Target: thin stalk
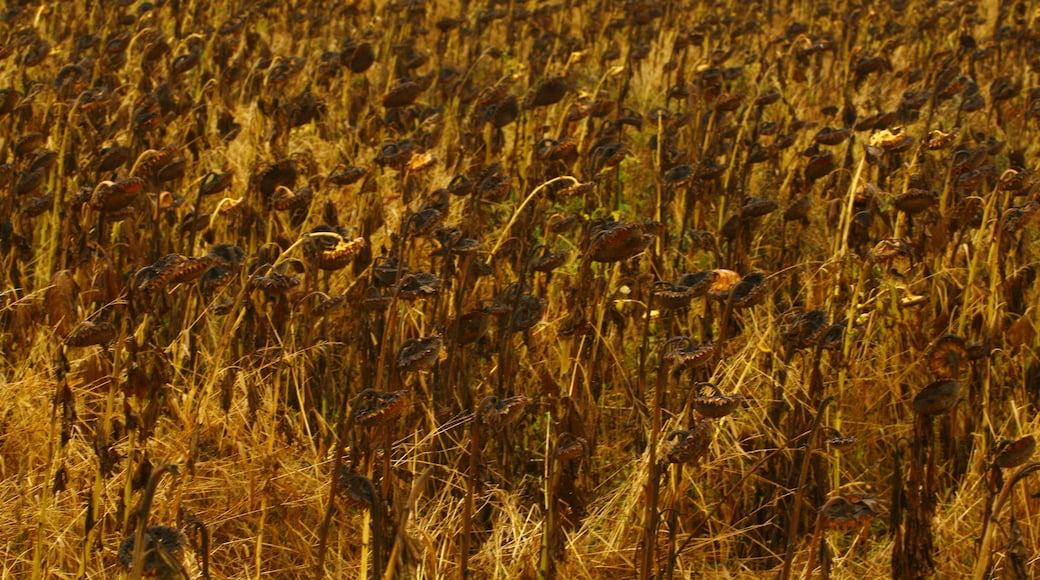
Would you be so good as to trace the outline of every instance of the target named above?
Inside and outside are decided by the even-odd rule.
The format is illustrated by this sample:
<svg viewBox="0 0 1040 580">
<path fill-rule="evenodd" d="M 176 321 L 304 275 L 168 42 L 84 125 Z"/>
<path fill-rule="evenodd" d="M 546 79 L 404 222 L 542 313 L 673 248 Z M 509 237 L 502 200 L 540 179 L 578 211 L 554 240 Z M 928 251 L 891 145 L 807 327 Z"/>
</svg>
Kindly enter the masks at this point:
<svg viewBox="0 0 1040 580">
<path fill-rule="evenodd" d="M 780 580 L 788 580 L 790 576 L 799 521 L 801 513 L 801 505 L 815 441 L 826 407 L 835 401 L 835 397 L 828 397 L 819 404 L 806 445 L 801 465 L 798 484 L 794 494 L 791 513 L 786 534 L 785 553 L 783 567 L 779 576 Z"/>
</svg>

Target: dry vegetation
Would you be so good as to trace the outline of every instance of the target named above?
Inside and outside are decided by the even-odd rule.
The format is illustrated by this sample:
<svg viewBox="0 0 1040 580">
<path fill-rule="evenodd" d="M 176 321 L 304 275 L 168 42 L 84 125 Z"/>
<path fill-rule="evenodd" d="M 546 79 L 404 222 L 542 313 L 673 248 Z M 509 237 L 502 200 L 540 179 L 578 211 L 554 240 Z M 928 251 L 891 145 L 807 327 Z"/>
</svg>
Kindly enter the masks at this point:
<svg viewBox="0 0 1040 580">
<path fill-rule="evenodd" d="M 0 386 L 0 577 L 426 578 L 607 577 L 1036 577 L 1040 506 L 1033 456 L 1040 401 L 1036 217 L 1040 203 L 1040 9 L 1035 2 L 580 1 L 380 2 L 114 0 L 91 3 L 11 1 L 0 25 Z"/>
</svg>

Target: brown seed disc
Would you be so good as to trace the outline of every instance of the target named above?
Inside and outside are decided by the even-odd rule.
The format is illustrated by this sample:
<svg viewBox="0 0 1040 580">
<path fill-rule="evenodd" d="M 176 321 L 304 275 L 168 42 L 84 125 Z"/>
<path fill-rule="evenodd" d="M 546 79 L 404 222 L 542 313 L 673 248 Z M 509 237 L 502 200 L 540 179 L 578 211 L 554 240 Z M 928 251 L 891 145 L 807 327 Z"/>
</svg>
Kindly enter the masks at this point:
<svg viewBox="0 0 1040 580">
<path fill-rule="evenodd" d="M 851 131 L 846 128 L 837 129 L 829 127 L 825 127 L 818 132 L 814 137 L 814 141 L 820 144 L 829 146 L 838 145 L 848 139 L 851 135 Z"/>
<path fill-rule="evenodd" d="M 520 395 L 501 399 L 494 395 L 490 395 L 481 400 L 477 407 L 476 418 L 479 424 L 491 431 L 497 431 L 515 422 L 521 415 L 528 402 L 527 398 Z"/>
<path fill-rule="evenodd" d="M 477 310 L 466 313 L 457 319 L 457 334 L 456 338 L 457 344 L 462 345 L 470 344 L 478 340 L 485 335 L 490 325 L 491 316 L 482 310 Z"/>
<path fill-rule="evenodd" d="M 675 430 L 667 435 L 666 440 L 671 442 L 666 451 L 665 456 L 668 462 L 676 464 L 696 463 L 707 453 L 712 439 L 712 419 L 703 419 L 695 426 L 688 430 Z"/>
<path fill-rule="evenodd" d="M 515 332 L 530 329 L 541 319 L 545 309 L 545 305 L 543 301 L 535 296 L 526 295 L 519 298 L 513 308 L 510 323 L 510 329 Z"/>
<path fill-rule="evenodd" d="M 215 259 L 208 256 L 188 258 L 169 267 L 167 284 L 173 285 L 192 282 L 200 278 L 206 271 L 217 263 Z"/>
<path fill-rule="evenodd" d="M 343 468 L 338 478 L 337 485 L 337 496 L 349 506 L 358 509 L 371 509 L 375 503 L 376 499 L 374 494 L 375 486 L 363 475 Z"/>
<path fill-rule="evenodd" d="M 824 177 L 834 170 L 836 166 L 834 154 L 829 151 L 823 151 L 811 157 L 805 168 L 804 173 L 805 179 L 810 183 L 814 182 L 818 179 Z"/>
<path fill-rule="evenodd" d="M 366 243 L 364 237 L 358 237 L 350 241 L 344 240 L 340 240 L 333 248 L 322 251 L 318 256 L 318 267 L 323 270 L 332 271 L 338 270 L 347 266 L 355 256 L 365 247 Z"/>
<path fill-rule="evenodd" d="M 657 281 L 650 292 L 655 306 L 672 310 L 677 310 L 688 307 L 694 295 L 694 291 L 687 287 L 676 285 L 666 281 Z"/>
<path fill-rule="evenodd" d="M 405 341 L 398 352 L 397 361 L 397 368 L 403 372 L 410 372 L 429 369 L 438 361 L 443 345 L 443 338 L 439 332 L 430 336 L 421 338 L 412 338 Z"/>
<path fill-rule="evenodd" d="M 440 282 L 435 274 L 424 272 L 420 272 L 412 274 L 408 274 L 401 278 L 398 288 L 398 294 L 401 299 L 408 300 L 416 300 L 431 297 L 437 295 L 440 284 Z"/>
<path fill-rule="evenodd" d="M 787 221 L 805 220 L 807 217 L 812 206 L 812 202 L 811 198 L 805 197 L 792 202 L 785 210 L 782 218 Z"/>
<path fill-rule="evenodd" d="M 272 273 L 266 276 L 252 276 L 248 281 L 249 287 L 270 294 L 282 294 L 301 283 L 300 277 L 292 276 L 288 276 L 276 273 Z"/>
<path fill-rule="evenodd" d="M 664 185 L 677 186 L 683 185 L 691 181 L 696 175 L 696 170 L 690 165 L 684 164 L 671 168 L 662 175 L 661 180 Z"/>
<path fill-rule="evenodd" d="M 967 357 L 967 350 L 965 340 L 957 335 L 947 334 L 938 339 L 926 355 L 927 364 L 931 372 L 938 378 L 944 379 L 949 378 L 955 378 L 959 375 L 961 364 Z"/>
<path fill-rule="evenodd" d="M 404 81 L 396 84 L 383 96 L 382 103 L 385 108 L 395 108 L 406 107 L 414 103 L 426 88 L 423 83 L 415 81 Z"/>
<path fill-rule="evenodd" d="M 131 177 L 114 182 L 106 182 L 94 190 L 91 199 L 92 206 L 105 213 L 114 213 L 131 205 L 143 191 L 144 180 L 138 177 Z"/>
<path fill-rule="evenodd" d="M 953 409 L 961 393 L 961 383 L 953 379 L 940 379 L 926 386 L 913 400 L 913 409 L 919 414 L 926 416 L 942 415 Z"/>
<path fill-rule="evenodd" d="M 702 181 L 708 181 L 721 177 L 727 168 L 729 164 L 722 163 L 718 163 L 712 159 L 704 159 L 699 163 L 695 173 L 695 179 Z"/>
<path fill-rule="evenodd" d="M 912 245 L 907 240 L 900 238 L 893 238 L 880 241 L 875 247 L 870 250 L 869 256 L 872 261 L 879 264 L 887 264 L 899 257 L 912 258 L 914 254 Z"/>
<path fill-rule="evenodd" d="M 647 248 L 652 240 L 652 235 L 645 234 L 643 224 L 628 222 L 607 222 L 593 229 L 589 246 L 589 255 L 593 261 L 608 263 L 626 260 L 635 256 Z"/>
<path fill-rule="evenodd" d="M 564 431 L 560 433 L 557 439 L 554 455 L 555 459 L 562 462 L 574 460 L 579 458 L 586 453 L 588 445 L 586 438 L 576 436 L 569 432 Z"/>
<path fill-rule="evenodd" d="M 690 402 L 694 409 L 706 417 L 715 418 L 722 418 L 732 413 L 740 404 L 743 400 L 743 396 L 736 393 L 725 395 L 713 383 L 697 383 L 696 387 L 699 394 Z"/>
<path fill-rule="evenodd" d="M 777 202 L 773 200 L 756 198 L 749 198 L 740 209 L 740 214 L 742 219 L 748 219 L 761 217 L 773 212 L 778 208 Z"/>
<path fill-rule="evenodd" d="M 818 516 L 821 527 L 826 530 L 848 531 L 864 525 L 870 521 L 877 513 L 878 500 L 875 496 L 866 494 L 846 494 L 830 498 L 820 510 Z"/>
<path fill-rule="evenodd" d="M 782 334 L 785 342 L 790 348 L 799 349 L 808 348 L 816 345 L 821 335 L 828 327 L 828 321 L 826 313 L 821 310 L 812 310 L 805 312 L 796 312 L 784 317 L 788 323 Z"/>
<path fill-rule="evenodd" d="M 550 272 L 564 264 L 569 254 L 567 251 L 552 252 L 548 246 L 542 246 L 540 250 L 540 254 L 531 258 L 528 263 L 528 267 L 533 271 L 542 272 Z"/>
<path fill-rule="evenodd" d="M 352 416 L 357 423 L 366 427 L 378 425 L 385 425 L 400 415 L 404 409 L 408 392 L 404 390 L 387 393 L 383 393 L 370 389 L 364 389 L 355 399 L 352 409 Z"/>
<path fill-rule="evenodd" d="M 1029 435 L 1014 441 L 1004 440 L 998 446 L 998 451 L 994 461 L 994 465 L 1003 469 L 1008 469 L 1020 466 L 1028 461 L 1032 456 L 1036 449 L 1036 440 L 1034 436 Z"/>
<path fill-rule="evenodd" d="M 116 328 L 112 323 L 106 322 L 93 322 L 85 321 L 75 328 L 66 338 L 64 342 L 68 346 L 81 347 L 104 344 L 108 343 L 115 339 L 116 333 Z"/>
<path fill-rule="evenodd" d="M 341 186 L 346 186 L 355 183 L 363 178 L 368 173 L 365 168 L 357 166 L 347 166 L 334 173 L 330 174 L 327 181 L 332 185 Z"/>
<path fill-rule="evenodd" d="M 524 108 L 528 109 L 552 105 L 562 100 L 568 89 L 565 77 L 554 77 L 543 81 L 526 96 L 524 103 Z"/>
<path fill-rule="evenodd" d="M 960 127 L 955 127 L 945 133 L 939 130 L 930 131 L 927 140 L 923 143 L 925 150 L 938 150 L 945 149 L 952 145 L 954 141 L 960 132 Z"/>
<path fill-rule="evenodd" d="M 681 347 L 675 348 L 667 352 L 664 356 L 674 364 L 682 368 L 694 368 L 703 365 L 710 361 L 715 351 L 714 344 L 710 343 L 699 345 L 694 345 L 687 340 L 687 344 Z"/>
<path fill-rule="evenodd" d="M 918 189 L 911 189 L 902 194 L 896 196 L 893 201 L 894 207 L 898 210 L 912 215 L 922 212 L 938 204 L 938 198 L 930 191 Z"/>
</svg>

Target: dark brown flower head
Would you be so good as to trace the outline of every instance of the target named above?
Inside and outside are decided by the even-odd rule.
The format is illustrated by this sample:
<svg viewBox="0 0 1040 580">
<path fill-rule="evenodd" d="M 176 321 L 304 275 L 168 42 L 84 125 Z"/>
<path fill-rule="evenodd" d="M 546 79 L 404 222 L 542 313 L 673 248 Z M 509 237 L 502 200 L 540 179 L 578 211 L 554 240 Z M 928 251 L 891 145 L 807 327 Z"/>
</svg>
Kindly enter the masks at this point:
<svg viewBox="0 0 1040 580">
<path fill-rule="evenodd" d="M 568 89 L 568 83 L 564 77 L 553 77 L 542 81 L 526 95 L 523 105 L 525 109 L 529 109 L 552 105 L 562 100 Z"/>
<path fill-rule="evenodd" d="M 819 144 L 832 146 L 841 144 L 851 136 L 851 130 L 847 128 L 841 128 L 823 127 L 814 137 L 814 141 Z"/>
<path fill-rule="evenodd" d="M 341 187 L 350 185 L 362 179 L 367 173 L 367 169 L 357 166 L 348 166 L 339 168 L 329 175 L 327 180 L 329 184 Z"/>
<path fill-rule="evenodd" d="M 189 283 L 199 279 L 204 273 L 217 264 L 217 260 L 209 256 L 203 256 L 201 257 L 189 257 L 171 264 L 165 274 L 168 280 L 166 284 L 171 285 Z"/>
<path fill-rule="evenodd" d="M 549 272 L 563 265 L 569 254 L 567 251 L 563 251 L 553 252 L 548 246 L 542 245 L 535 249 L 528 261 L 528 266 L 532 271 L 541 272 Z"/>
<path fill-rule="evenodd" d="M 401 299 L 410 301 L 435 296 L 438 292 L 440 286 L 440 282 L 436 275 L 428 272 L 419 272 L 404 275 L 401 279 L 398 285 L 398 294 Z"/>
<path fill-rule="evenodd" d="M 914 250 L 912 244 L 908 241 L 902 238 L 882 239 L 868 254 L 871 261 L 880 264 L 886 264 L 890 263 L 897 258 L 907 258 L 912 260 L 914 256 Z"/>
<path fill-rule="evenodd" d="M 524 295 L 518 299 L 513 307 L 510 322 L 510 329 L 515 332 L 526 330 L 532 327 L 541 319 L 545 309 L 545 305 L 544 301 L 534 296 L 528 295 Z"/>
<path fill-rule="evenodd" d="M 804 178 L 808 184 L 812 184 L 817 180 L 827 175 L 836 168 L 836 163 L 834 154 L 828 150 L 814 154 L 807 163 L 804 172 Z"/>
<path fill-rule="evenodd" d="M 370 509 L 375 505 L 377 494 L 375 487 L 369 479 L 360 473 L 354 471 L 346 466 L 342 466 L 337 481 L 337 496 L 348 506 L 357 509 Z"/>
<path fill-rule="evenodd" d="M 932 207 L 938 204 L 938 197 L 931 191 L 920 189 L 910 189 L 904 193 L 896 196 L 893 201 L 894 207 L 898 210 L 911 215 L 923 212 Z"/>
<path fill-rule="evenodd" d="M 416 151 L 416 144 L 411 138 L 395 142 L 387 143 L 382 146 L 375 160 L 378 165 L 390 167 L 398 170 L 402 170 L 411 158 L 412 154 Z"/>
<path fill-rule="evenodd" d="M 711 158 L 703 159 L 698 165 L 695 175 L 695 179 L 702 181 L 708 181 L 716 179 L 722 176 L 725 171 L 728 167 L 728 164 L 718 162 Z"/>
<path fill-rule="evenodd" d="M 730 299 L 734 309 L 747 308 L 759 304 L 764 298 L 766 294 L 765 274 L 761 272 L 755 271 L 747 274 L 731 288 L 729 299 Z"/>
<path fill-rule="evenodd" d="M 213 195 L 224 192 L 232 186 L 233 182 L 233 172 L 216 173 L 211 171 L 205 175 L 199 186 L 199 196 L 201 197 Z"/>
<path fill-rule="evenodd" d="M 386 393 L 379 392 L 370 388 L 362 391 L 356 396 L 352 406 L 352 417 L 357 424 L 366 427 L 381 425 L 385 425 L 399 416 L 404 411 L 408 392 L 404 390 Z"/>
<path fill-rule="evenodd" d="M 348 265 L 351 261 L 365 246 L 367 241 L 362 237 L 358 237 L 351 240 L 340 239 L 331 247 L 324 249 L 317 254 L 317 264 L 320 269 L 330 271 L 340 270 Z"/>
<path fill-rule="evenodd" d="M 656 225 L 631 222 L 613 222 L 601 221 L 591 225 L 588 236 L 587 255 L 592 261 L 609 263 L 626 260 L 635 256 L 645 250 L 652 241 Z"/>
<path fill-rule="evenodd" d="M 96 322 L 84 321 L 69 333 L 64 342 L 68 346 L 81 347 L 106 344 L 115 339 L 116 335 L 116 328 L 111 322 Z"/>
<path fill-rule="evenodd" d="M 713 436 L 712 423 L 711 419 L 704 419 L 688 430 L 674 430 L 667 435 L 666 441 L 670 442 L 665 453 L 667 461 L 674 464 L 697 463 L 706 455 Z"/>
<path fill-rule="evenodd" d="M 183 533 L 175 527 L 169 526 L 148 526 L 144 533 L 144 572 L 159 578 L 181 578 L 184 572 L 183 565 L 181 561 L 187 541 Z M 133 564 L 135 534 L 131 534 L 121 543 L 117 556 L 120 563 L 125 569 L 130 569 Z"/>
<path fill-rule="evenodd" d="M 994 460 L 994 466 L 1004 469 L 1008 469 L 1020 466 L 1027 462 L 1033 455 L 1036 449 L 1036 438 L 1030 434 L 1017 440 L 1011 440 L 1005 439 L 1000 441 L 997 446 L 997 451 Z"/>
<path fill-rule="evenodd" d="M 134 202 L 143 191 L 145 182 L 140 177 L 131 177 L 112 182 L 104 182 L 95 189 L 91 197 L 91 205 L 98 210 L 105 213 L 113 213 L 128 207 Z"/>
<path fill-rule="evenodd" d="M 455 255 L 465 255 L 475 253 L 481 249 L 482 245 L 480 241 L 471 237 L 465 237 L 462 231 L 456 228 L 440 228 L 436 233 L 436 237 L 441 247 L 433 252 L 432 255 L 442 256 Z"/>
<path fill-rule="evenodd" d="M 696 392 L 691 403 L 694 409 L 704 416 L 712 418 L 722 418 L 732 413 L 745 398 L 738 393 L 724 394 L 715 384 L 708 382 L 703 382 L 694 384 Z"/>
<path fill-rule="evenodd" d="M 595 181 L 589 181 L 585 182 L 580 182 L 560 188 L 557 193 L 560 197 L 568 197 L 583 196 L 593 191 L 597 185 Z"/>
<path fill-rule="evenodd" d="M 675 366 L 683 369 L 699 367 L 710 362 L 715 351 L 715 345 L 710 343 L 697 346 L 688 337 L 679 337 L 679 339 L 675 339 L 679 344 L 664 353 L 665 359 Z"/>
<path fill-rule="evenodd" d="M 269 201 L 279 186 L 283 186 L 292 189 L 295 184 L 298 175 L 297 164 L 293 159 L 286 158 L 270 163 L 261 163 L 254 171 L 250 179 L 250 189 L 259 191 L 261 198 L 265 203 Z"/>
<path fill-rule="evenodd" d="M 443 345 L 443 338 L 439 332 L 429 336 L 421 338 L 413 338 L 406 340 L 399 350 L 397 358 L 397 368 L 403 372 L 409 372 L 429 369 L 436 363 L 440 356 Z"/>
<path fill-rule="evenodd" d="M 960 373 L 961 364 L 967 358 L 967 349 L 964 339 L 956 335 L 948 334 L 939 338 L 926 355 L 926 359 L 928 367 L 935 377 L 942 379 L 956 378 Z"/>
<path fill-rule="evenodd" d="M 558 461 L 571 461 L 579 458 L 588 451 L 588 443 L 586 439 L 575 435 L 567 431 L 563 431 L 558 435 L 554 454 L 554 458 Z"/>
<path fill-rule="evenodd" d="M 658 281 L 654 283 L 651 292 L 654 305 L 672 310 L 677 310 L 688 307 L 695 294 L 694 290 L 690 288 L 665 281 Z"/>
<path fill-rule="evenodd" d="M 370 286 L 365 289 L 361 305 L 363 309 L 371 311 L 381 311 L 387 308 L 390 304 L 392 300 L 392 295 L 381 293 L 379 288 L 375 286 Z"/>
<path fill-rule="evenodd" d="M 577 140 L 568 136 L 556 141 L 548 138 L 544 139 L 536 145 L 535 155 L 538 160 L 543 162 L 558 161 L 564 162 L 569 164 L 577 160 L 578 155 Z"/>
<path fill-rule="evenodd" d="M 779 207 L 775 200 L 750 197 L 744 200 L 744 203 L 740 209 L 740 218 L 746 220 L 761 217 L 773 212 Z"/>
<path fill-rule="evenodd" d="M 690 182 L 696 175 L 696 170 L 690 165 L 684 164 L 671 168 L 662 175 L 661 180 L 664 185 L 673 186 L 681 186 Z"/>
<path fill-rule="evenodd" d="M 490 325 L 491 317 L 488 313 L 482 310 L 473 310 L 459 317 L 457 321 L 457 334 L 456 338 L 457 344 L 462 345 L 470 344 L 475 342 L 485 335 Z"/>
<path fill-rule="evenodd" d="M 352 39 L 345 43 L 344 47 L 341 51 L 341 60 L 351 71 L 357 74 L 363 73 L 374 63 L 375 55 L 372 44 L 368 42 L 355 43 Z"/>
<path fill-rule="evenodd" d="M 489 395 L 480 401 L 478 405 L 475 418 L 478 424 L 492 432 L 500 430 L 513 423 L 521 416 L 528 402 L 527 398 L 521 395 L 501 399 L 493 395 Z"/>
<path fill-rule="evenodd" d="M 1000 220 L 1002 232 L 1008 234 L 1015 234 L 1020 231 L 1035 218 L 1040 211 L 1040 201 L 1034 200 L 1030 200 L 1022 206 L 1007 208 L 1002 214 Z"/>
<path fill-rule="evenodd" d="M 406 107 L 414 103 L 416 100 L 428 86 L 426 82 L 417 79 L 411 80 L 400 81 L 391 87 L 387 93 L 383 96 L 382 102 L 383 106 L 389 109 L 394 108 Z"/>
<path fill-rule="evenodd" d="M 348 297 L 347 295 L 337 295 L 333 296 L 328 296 L 324 297 L 312 308 L 311 313 L 316 317 L 322 317 L 332 312 L 341 308 L 346 304 Z"/>
<path fill-rule="evenodd" d="M 280 273 L 272 272 L 265 276 L 261 276 L 255 275 L 250 277 L 248 282 L 250 289 L 259 290 L 268 294 L 284 294 L 301 283 L 300 278 L 295 276 L 288 276 Z"/>
<path fill-rule="evenodd" d="M 98 152 L 92 164 L 94 170 L 100 173 L 104 173 L 112 171 L 122 166 L 129 161 L 131 153 L 130 148 L 122 145 L 112 145 L 101 149 Z"/>
<path fill-rule="evenodd" d="M 596 175 L 603 171 L 617 166 L 624 158 L 627 152 L 626 148 L 622 143 L 616 142 L 606 142 L 594 146 L 589 153 L 589 169 L 592 175 Z"/>
<path fill-rule="evenodd" d="M 398 277 L 404 278 L 408 272 L 407 266 L 398 264 L 397 260 L 387 257 L 378 257 L 372 269 L 373 274 L 377 286 L 382 287 L 389 287 L 394 285 L 398 281 Z"/>
<path fill-rule="evenodd" d="M 824 430 L 826 437 L 825 441 L 828 447 L 833 448 L 844 448 L 853 445 L 857 440 L 855 436 L 848 436 L 844 435 L 836 429 L 827 425 Z"/>
<path fill-rule="evenodd" d="M 475 186 L 474 190 L 477 196 L 484 200 L 495 202 L 501 202 L 509 191 L 512 184 L 512 180 L 508 173 L 505 172 L 499 163 L 494 163 L 481 171 L 475 180 Z"/>
<path fill-rule="evenodd" d="M 951 146 L 960 132 L 960 127 L 955 127 L 946 132 L 939 130 L 934 130 L 930 131 L 927 140 L 923 143 L 925 150 L 936 150 L 945 149 Z"/>
<path fill-rule="evenodd" d="M 920 391 L 913 401 L 913 409 L 920 415 L 929 416 L 942 415 L 953 409 L 961 394 L 961 383 L 954 379 L 947 378 L 934 381 Z"/>
<path fill-rule="evenodd" d="M 797 349 L 809 348 L 816 345 L 819 338 L 828 326 L 828 319 L 825 311 L 816 309 L 808 311 L 797 310 L 785 314 L 783 318 L 786 325 L 782 333 L 783 339 L 788 348 Z"/>
<path fill-rule="evenodd" d="M 283 211 L 302 210 L 308 208 L 313 198 L 314 194 L 312 188 L 308 186 L 304 186 L 294 191 L 284 186 L 278 186 L 269 200 L 271 207 L 278 211 Z"/>
<path fill-rule="evenodd" d="M 452 195 L 461 196 L 465 196 L 474 192 L 476 187 L 476 182 L 464 175 L 456 175 L 449 184 L 447 188 Z"/>
<path fill-rule="evenodd" d="M 212 258 L 219 264 L 229 268 L 235 268 L 242 264 L 245 258 L 245 252 L 238 245 L 222 243 L 223 244 L 216 244 L 211 247 L 207 255 Z"/>
<path fill-rule="evenodd" d="M 998 185 L 998 190 L 1017 193 L 1026 191 L 1040 181 L 1040 176 L 1030 170 L 1020 169 L 1010 169 L 1001 176 Z"/>
<path fill-rule="evenodd" d="M 972 361 L 976 361 L 984 359 L 988 355 L 988 351 L 985 345 L 979 342 L 971 342 L 966 345 L 967 360 Z"/>
<path fill-rule="evenodd" d="M 846 531 L 867 525 L 878 512 L 879 503 L 875 495 L 851 493 L 837 496 L 830 498 L 819 511 L 818 522 L 823 530 L 832 530 Z"/>
</svg>

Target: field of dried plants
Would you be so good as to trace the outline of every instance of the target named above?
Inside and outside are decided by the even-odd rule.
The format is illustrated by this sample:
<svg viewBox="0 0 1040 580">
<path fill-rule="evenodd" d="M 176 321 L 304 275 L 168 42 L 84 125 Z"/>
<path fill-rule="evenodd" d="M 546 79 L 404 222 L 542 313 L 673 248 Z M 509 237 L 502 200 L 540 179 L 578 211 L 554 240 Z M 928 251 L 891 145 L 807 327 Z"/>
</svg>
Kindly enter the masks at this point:
<svg viewBox="0 0 1040 580">
<path fill-rule="evenodd" d="M 0 30 L 0 578 L 793 578 L 1028 578 L 1040 575 L 1040 463 L 1032 461 L 1040 426 L 1038 210 L 1040 206 L 1040 9 L 1034 0 L 865 2 L 640 0 L 378 2 L 131 0 L 84 2 L 8 1 Z"/>
</svg>

